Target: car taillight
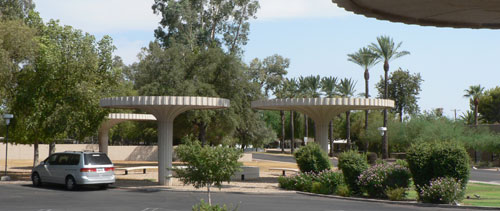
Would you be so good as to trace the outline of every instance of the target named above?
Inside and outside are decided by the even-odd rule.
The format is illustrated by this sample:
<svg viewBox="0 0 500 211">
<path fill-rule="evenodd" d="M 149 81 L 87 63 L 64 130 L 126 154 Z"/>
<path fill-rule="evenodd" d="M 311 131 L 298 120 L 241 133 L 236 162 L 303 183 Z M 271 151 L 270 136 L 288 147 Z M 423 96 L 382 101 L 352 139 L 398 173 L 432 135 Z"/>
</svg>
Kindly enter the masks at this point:
<svg viewBox="0 0 500 211">
<path fill-rule="evenodd" d="M 108 167 L 110 168 L 105 168 L 105 171 L 114 171 L 115 168 L 113 167 Z"/>
<path fill-rule="evenodd" d="M 95 172 L 98 170 L 95 168 L 82 168 L 81 167 L 80 172 Z"/>
</svg>

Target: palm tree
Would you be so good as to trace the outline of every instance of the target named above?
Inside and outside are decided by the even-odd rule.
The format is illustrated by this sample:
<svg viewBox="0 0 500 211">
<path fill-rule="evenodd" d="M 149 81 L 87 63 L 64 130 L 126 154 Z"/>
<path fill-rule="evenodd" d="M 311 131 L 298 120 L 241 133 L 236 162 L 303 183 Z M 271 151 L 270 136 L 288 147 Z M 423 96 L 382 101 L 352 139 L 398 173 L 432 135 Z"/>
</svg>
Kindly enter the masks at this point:
<svg viewBox="0 0 500 211">
<path fill-rule="evenodd" d="M 388 36 L 378 36 L 377 39 L 377 43 L 371 43 L 369 47 L 375 54 L 380 60 L 384 60 L 384 99 L 388 99 L 388 82 L 389 62 L 393 60 L 409 54 L 411 54 L 407 51 L 398 51 L 402 44 L 402 42 L 400 42 L 396 45 L 393 40 L 393 39 Z M 388 142 L 387 131 L 383 134 L 382 147 L 382 158 L 387 160 L 388 156 Z M 387 114 L 387 109 L 384 109 L 384 117 L 383 126 L 387 128 L 388 115 Z"/>
<path fill-rule="evenodd" d="M 372 52 L 369 48 L 365 47 L 361 48 L 356 52 L 352 54 L 348 54 L 348 61 L 350 61 L 364 68 L 365 90 L 365 98 L 369 98 L 370 97 L 369 92 L 369 69 L 375 65 L 380 61 L 379 57 Z M 364 128 L 366 132 L 368 129 L 368 117 L 369 111 L 365 109 L 365 124 Z M 365 147 L 367 152 L 368 150 L 368 142 L 367 142 Z"/>
<path fill-rule="evenodd" d="M 281 124 L 281 134 L 282 134 L 280 146 L 281 148 L 281 152 L 284 153 L 285 132 L 285 114 L 283 110 L 280 110 Z M 278 86 L 276 88 L 275 86 L 274 94 L 276 97 L 277 98 L 285 98 L 286 94 L 286 85 L 285 80 L 282 80 Z"/>
<path fill-rule="evenodd" d="M 480 86 L 482 85 L 472 85 L 474 86 L 470 86 L 469 89 L 464 90 L 466 94 L 465 93 L 464 97 L 470 98 L 471 104 L 475 105 L 474 106 L 474 125 L 477 126 L 478 124 L 478 111 L 479 99 L 482 94 L 483 94 L 484 89 L 485 88 Z"/>
<path fill-rule="evenodd" d="M 312 76 L 303 77 L 299 77 L 299 88 L 300 96 L 306 98 L 315 98 L 320 97 L 320 91 L 319 91 L 321 87 L 320 82 L 321 84 L 321 79 L 319 75 L 315 76 L 311 75 Z M 309 120 L 308 116 L 304 114 L 305 129 L 305 133 L 304 137 L 308 137 L 308 126 Z M 304 142 L 305 144 L 305 139 Z"/>
<path fill-rule="evenodd" d="M 338 86 L 338 92 L 341 97 L 351 97 L 355 95 L 356 89 L 355 91 L 356 82 L 351 79 L 346 78 L 341 80 L 339 85 Z M 350 131 L 350 111 L 346 111 L 346 134 L 347 144 L 349 149 L 351 148 Z"/>
<path fill-rule="evenodd" d="M 298 93 L 298 84 L 296 79 L 292 78 L 290 79 L 286 79 L 284 83 L 285 83 L 285 92 L 287 97 L 289 98 L 293 98 L 297 97 Z M 291 151 L 293 154 L 295 146 L 294 129 L 294 112 L 292 109 L 290 112 L 290 122 L 291 142 Z"/>
<path fill-rule="evenodd" d="M 331 77 L 323 77 L 321 80 L 321 90 L 325 93 L 325 97 L 326 97 L 330 98 L 335 97 L 338 95 L 337 90 L 337 83 L 338 79 L 335 77 L 329 76 Z M 330 155 L 333 156 L 334 149 L 333 140 L 333 120 L 330 120 L 329 126 L 330 136 L 329 138 L 330 142 Z"/>
</svg>

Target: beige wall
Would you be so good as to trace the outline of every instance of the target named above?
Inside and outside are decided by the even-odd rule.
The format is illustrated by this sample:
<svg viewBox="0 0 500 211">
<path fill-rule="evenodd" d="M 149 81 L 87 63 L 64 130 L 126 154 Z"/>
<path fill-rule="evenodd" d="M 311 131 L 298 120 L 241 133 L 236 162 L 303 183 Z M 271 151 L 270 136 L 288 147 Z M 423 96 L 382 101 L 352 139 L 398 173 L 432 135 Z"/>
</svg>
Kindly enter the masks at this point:
<svg viewBox="0 0 500 211">
<path fill-rule="evenodd" d="M 157 161 L 158 155 L 157 146 L 108 146 L 108 155 L 111 160 L 143 161 Z M 34 149 L 33 145 L 17 145 L 9 144 L 8 149 L 8 159 L 17 160 L 32 160 L 34 155 Z M 91 150 L 98 151 L 98 144 L 56 144 L 56 152 Z M 44 160 L 49 155 L 49 146 L 46 144 L 39 144 L 39 151 L 40 161 Z M 5 143 L 0 143 L 0 160 L 5 160 Z M 246 152 L 240 160 L 242 162 L 247 162 L 252 161 L 252 155 Z"/>
</svg>

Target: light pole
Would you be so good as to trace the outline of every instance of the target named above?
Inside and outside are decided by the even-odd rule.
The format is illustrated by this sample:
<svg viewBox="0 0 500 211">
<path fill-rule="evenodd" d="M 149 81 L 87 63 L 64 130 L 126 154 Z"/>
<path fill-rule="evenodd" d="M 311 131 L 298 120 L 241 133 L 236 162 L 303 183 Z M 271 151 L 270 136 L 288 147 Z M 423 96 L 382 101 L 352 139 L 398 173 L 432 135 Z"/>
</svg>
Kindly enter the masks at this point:
<svg viewBox="0 0 500 211">
<path fill-rule="evenodd" d="M 13 114 L 4 114 L 3 117 L 5 119 L 6 123 L 6 132 L 5 143 L 6 147 L 5 158 L 5 176 L 3 176 L 1 177 L 1 181 L 9 181 L 11 177 L 7 176 L 7 167 L 8 149 L 8 129 L 10 122 L 11 119 L 15 117 L 14 116 Z"/>
</svg>

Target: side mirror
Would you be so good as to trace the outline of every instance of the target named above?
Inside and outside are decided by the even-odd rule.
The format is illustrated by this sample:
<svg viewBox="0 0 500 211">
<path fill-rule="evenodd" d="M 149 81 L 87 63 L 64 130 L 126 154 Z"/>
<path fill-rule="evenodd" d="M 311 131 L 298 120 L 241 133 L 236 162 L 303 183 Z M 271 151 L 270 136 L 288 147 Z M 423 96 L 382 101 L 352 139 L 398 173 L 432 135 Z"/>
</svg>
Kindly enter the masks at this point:
<svg viewBox="0 0 500 211">
<path fill-rule="evenodd" d="M 45 165 L 47 164 L 43 161 L 39 163 L 41 164 L 39 165 Z"/>
</svg>

